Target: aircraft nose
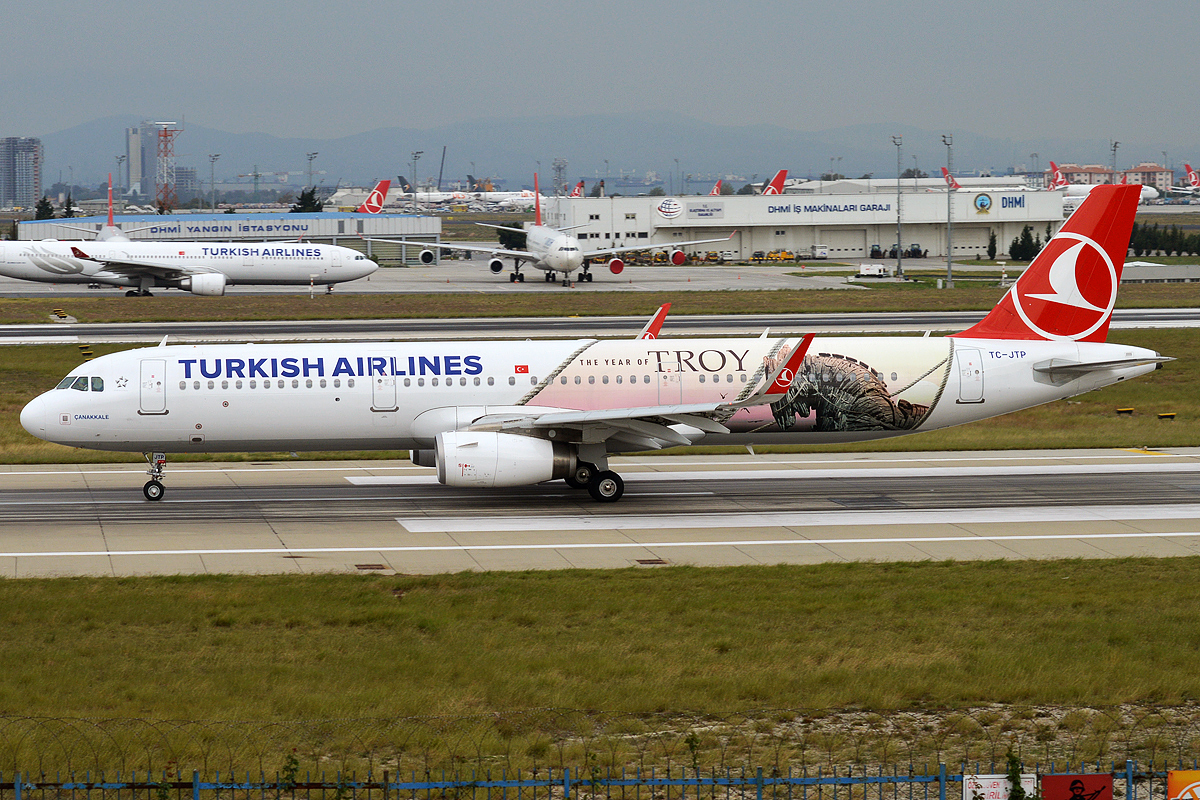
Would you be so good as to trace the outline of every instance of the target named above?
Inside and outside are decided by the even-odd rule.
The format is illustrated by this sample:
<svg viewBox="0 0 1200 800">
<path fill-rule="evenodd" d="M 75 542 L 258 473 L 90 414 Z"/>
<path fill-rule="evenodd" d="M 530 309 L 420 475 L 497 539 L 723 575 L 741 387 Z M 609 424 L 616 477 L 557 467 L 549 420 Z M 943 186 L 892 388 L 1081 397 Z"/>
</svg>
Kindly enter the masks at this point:
<svg viewBox="0 0 1200 800">
<path fill-rule="evenodd" d="M 46 438 L 46 409 L 44 400 L 39 396 L 28 403 L 21 411 L 20 420 L 22 427 L 31 434 L 39 438 Z"/>
</svg>

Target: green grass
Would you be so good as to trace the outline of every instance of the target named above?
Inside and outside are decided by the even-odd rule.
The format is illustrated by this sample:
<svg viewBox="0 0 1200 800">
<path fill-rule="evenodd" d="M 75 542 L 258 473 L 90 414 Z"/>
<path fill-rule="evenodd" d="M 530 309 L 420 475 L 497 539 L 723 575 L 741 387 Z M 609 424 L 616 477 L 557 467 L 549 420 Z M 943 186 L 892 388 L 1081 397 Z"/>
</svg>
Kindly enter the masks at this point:
<svg viewBox="0 0 1200 800">
<path fill-rule="evenodd" d="M 935 272 L 915 283 L 870 285 L 866 291 L 823 291 L 803 290 L 692 292 L 595 292 L 503 294 L 415 294 L 329 295 L 233 295 L 221 297 L 170 295 L 147 298 L 104 296 L 76 298 L 0 298 L 0 324 L 50 324 L 51 310 L 59 307 L 82 323 L 259 320 L 368 319 L 649 315 L 663 303 L 672 302 L 672 317 L 690 314 L 808 313 L 902 311 L 988 310 L 1006 291 L 996 285 L 980 285 L 975 281 L 960 281 L 953 290 L 937 290 Z M 1200 306 L 1200 284 L 1138 284 L 1122 287 L 1117 307 L 1186 308 Z M 588 333 L 582 322 L 580 336 Z"/>
<path fill-rule="evenodd" d="M 8 715 L 99 720 L 58 737 L 74 742 L 92 725 L 107 727 L 113 740 L 94 745 L 105 753 L 134 734 L 145 738 L 139 760 L 171 741 L 171 753 L 187 767 L 209 758 L 218 768 L 272 766 L 293 746 L 316 765 L 340 747 L 352 765 L 399 747 L 402 767 L 473 763 L 527 767 L 565 757 L 577 764 L 580 751 L 592 748 L 618 764 L 663 761 L 662 740 L 639 755 L 635 735 L 661 739 L 701 718 L 710 721 L 700 755 L 708 766 L 721 756 L 713 727 L 735 714 L 757 738 L 758 759 L 770 758 L 768 741 L 796 743 L 773 724 L 853 708 L 887 719 L 900 710 L 976 708 L 990 704 L 1036 706 L 1182 705 L 1200 698 L 1200 674 L 1194 666 L 1200 633 L 1192 622 L 1200 594 L 1197 557 L 1165 560 L 927 563 L 460 574 L 429 577 L 292 576 L 26 580 L 0 582 L 7 629 L 5 668 L 0 674 L 0 706 Z M 988 738 L 959 719 L 960 737 L 985 747 Z M 918 759 L 929 756 L 928 735 L 909 731 Z M 17 724 L 0 733 L 0 767 L 8 751 Z M 1033 724 L 1012 708 L 1005 727 Z M 236 736 L 218 720 L 247 720 Z M 888 743 L 876 725 L 868 749 Z M 845 737 L 832 747 L 841 759 L 852 742 Z M 78 747 L 73 758 L 86 763 L 97 754 Z M 38 729 L 50 750 L 67 746 Z M 201 720 L 148 726 L 134 720 Z M 795 709 L 784 714 L 746 709 Z"/>
</svg>

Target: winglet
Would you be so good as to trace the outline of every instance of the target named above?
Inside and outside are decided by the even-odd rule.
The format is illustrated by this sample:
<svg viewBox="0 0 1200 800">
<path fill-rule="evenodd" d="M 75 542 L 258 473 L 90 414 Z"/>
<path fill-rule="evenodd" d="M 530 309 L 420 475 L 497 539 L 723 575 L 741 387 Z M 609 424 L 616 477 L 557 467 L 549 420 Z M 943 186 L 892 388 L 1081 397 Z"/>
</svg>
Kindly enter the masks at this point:
<svg viewBox="0 0 1200 800">
<path fill-rule="evenodd" d="M 641 331 L 637 338 L 640 339 L 657 339 L 662 326 L 671 306 L 671 303 L 666 303 L 659 307 L 659 308 Z"/>
<path fill-rule="evenodd" d="M 812 332 L 804 335 L 798 345 L 786 361 L 769 375 L 766 387 L 743 400 L 723 406 L 726 410 L 731 409 L 736 410 L 742 408 L 772 403 L 783 397 L 800 371 L 805 357 L 815 336 Z"/>
</svg>

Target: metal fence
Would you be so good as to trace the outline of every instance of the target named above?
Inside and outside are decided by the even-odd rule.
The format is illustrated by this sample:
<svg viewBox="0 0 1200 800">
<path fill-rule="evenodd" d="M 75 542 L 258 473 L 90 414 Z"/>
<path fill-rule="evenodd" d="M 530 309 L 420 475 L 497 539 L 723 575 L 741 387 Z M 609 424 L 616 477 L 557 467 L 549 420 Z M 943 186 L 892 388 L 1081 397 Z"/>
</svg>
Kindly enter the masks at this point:
<svg viewBox="0 0 1200 800">
<path fill-rule="evenodd" d="M 85 774 L 65 777 L 17 773 L 0 777 L 0 800 L 189 800 L 275 800 L 573 800 L 802 800 L 934 800 L 961 799 L 964 776 L 1004 772 L 998 765 L 966 765 L 952 773 L 943 763 L 934 771 L 869 770 L 865 768 L 781 770 L 768 768 L 717 770 L 662 769 L 638 770 L 562 770 L 468 773 L 396 776 L 384 771 L 380 776 L 345 774 L 301 775 L 291 772 L 243 778 L 217 773 L 209 779 L 194 770 L 190 780 L 181 779 L 181 773 L 133 774 L 127 777 Z M 1048 774 L 1077 771 L 1112 774 L 1115 798 L 1127 800 L 1166 800 L 1166 772 L 1127 761 L 1123 766 L 1113 762 L 1110 772 L 1097 764 L 1058 769 L 1059 765 L 1035 765 L 1029 772 Z"/>
</svg>

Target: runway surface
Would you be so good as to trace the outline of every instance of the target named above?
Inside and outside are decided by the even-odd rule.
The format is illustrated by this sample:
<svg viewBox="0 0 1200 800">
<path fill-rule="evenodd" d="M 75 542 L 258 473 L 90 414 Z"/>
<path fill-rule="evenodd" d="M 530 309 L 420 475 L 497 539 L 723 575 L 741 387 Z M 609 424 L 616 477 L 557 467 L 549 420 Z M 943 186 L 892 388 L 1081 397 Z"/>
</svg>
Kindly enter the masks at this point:
<svg viewBox="0 0 1200 800">
<path fill-rule="evenodd" d="M 645 324 L 647 317 L 597 317 L 275 321 L 80 324 L 0 325 L 0 344 L 80 343 L 149 343 L 169 335 L 171 343 L 211 342 L 371 340 L 440 340 L 470 338 L 573 338 L 633 336 Z M 964 330 L 983 318 L 985 312 L 856 313 L 668 316 L 662 332 L 665 337 L 760 335 L 765 328 L 778 335 L 808 333 L 873 333 Z M 1200 326 L 1200 309 L 1119 309 L 1113 312 L 1112 328 L 1179 328 Z"/>
<path fill-rule="evenodd" d="M 1200 552 L 1200 449 L 948 453 L 650 457 L 614 459 L 612 465 L 627 481 L 625 498 L 615 504 L 600 504 L 560 482 L 516 489 L 470 490 L 439 486 L 429 470 L 397 461 L 168 464 L 166 498 L 155 504 L 142 499 L 143 471 L 133 465 L 9 466 L 0 471 L 0 574 L 12 576 L 206 573 L 375 572 L 423 573 L 492 570 L 799 563 L 850 560 L 1000 559 L 1193 555 Z"/>
</svg>

